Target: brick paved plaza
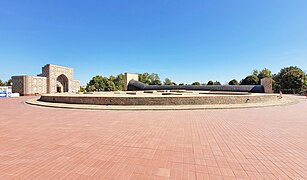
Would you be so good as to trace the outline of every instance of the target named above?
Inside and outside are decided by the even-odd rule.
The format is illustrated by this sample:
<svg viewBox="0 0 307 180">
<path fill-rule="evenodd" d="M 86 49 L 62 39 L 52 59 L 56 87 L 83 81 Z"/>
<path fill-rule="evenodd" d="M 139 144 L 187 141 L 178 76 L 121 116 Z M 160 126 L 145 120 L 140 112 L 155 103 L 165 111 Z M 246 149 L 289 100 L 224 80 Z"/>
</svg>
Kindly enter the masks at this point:
<svg viewBox="0 0 307 180">
<path fill-rule="evenodd" d="M 22 102 L 32 97 L 19 97 L 21 98 L 0 99 L 0 179 L 160 179 L 307 179 L 307 99 L 303 97 L 294 97 L 299 100 L 299 104 L 261 108 L 184 111 L 110 111 L 57 109 L 26 105 Z"/>
</svg>

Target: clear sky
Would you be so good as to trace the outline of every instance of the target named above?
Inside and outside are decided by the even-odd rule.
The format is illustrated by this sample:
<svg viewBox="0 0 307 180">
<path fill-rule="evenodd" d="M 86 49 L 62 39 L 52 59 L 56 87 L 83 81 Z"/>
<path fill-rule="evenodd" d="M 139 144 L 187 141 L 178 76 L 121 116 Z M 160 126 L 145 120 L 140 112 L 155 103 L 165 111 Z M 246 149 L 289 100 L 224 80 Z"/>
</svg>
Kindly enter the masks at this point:
<svg viewBox="0 0 307 180">
<path fill-rule="evenodd" d="M 307 71 L 307 0 L 301 0 L 170 0 L 54 0 L 50 1 L 34 0 L 9 0 L 0 2 L 0 79 L 5 80 L 9 79 L 11 75 L 35 75 L 40 73 L 42 66 L 49 63 L 73 67 L 75 71 L 75 78 L 81 80 L 81 84 L 86 84 L 91 77 L 98 74 L 105 76 L 114 75 L 125 72 L 156 72 L 163 78 L 168 77 L 178 83 L 190 83 L 194 81 L 206 82 L 210 80 L 218 80 L 223 83 L 234 78 L 239 80 L 249 74 L 254 69 L 270 68 L 275 74 L 284 66 L 295 65 Z"/>
</svg>

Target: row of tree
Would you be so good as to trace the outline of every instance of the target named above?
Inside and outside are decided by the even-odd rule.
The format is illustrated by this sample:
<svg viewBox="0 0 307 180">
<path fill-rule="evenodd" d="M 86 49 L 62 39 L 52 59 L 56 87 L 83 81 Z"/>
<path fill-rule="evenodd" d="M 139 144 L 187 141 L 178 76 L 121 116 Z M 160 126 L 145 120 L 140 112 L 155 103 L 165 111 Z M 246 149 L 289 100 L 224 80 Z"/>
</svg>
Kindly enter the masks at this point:
<svg viewBox="0 0 307 180">
<path fill-rule="evenodd" d="M 277 74 L 272 74 L 272 73 L 269 69 L 265 68 L 259 71 L 260 70 L 254 70 L 251 75 L 249 75 L 243 79 L 242 79 L 239 84 L 235 79 L 230 81 L 228 85 L 238 85 L 236 84 L 245 85 L 254 85 L 261 84 L 261 79 L 267 77 L 272 77 L 273 81 L 273 90 L 276 92 L 291 93 L 295 94 L 297 93 L 301 93 L 307 89 L 307 74 L 301 69 L 296 66 L 289 66 L 291 67 L 286 67 L 281 69 Z"/>
<path fill-rule="evenodd" d="M 265 68 L 261 70 L 254 70 L 251 75 L 249 75 L 240 81 L 238 81 L 235 79 L 230 80 L 228 83 L 228 85 L 255 85 L 260 84 L 260 80 L 263 78 L 268 77 L 272 77 L 271 72 L 271 71 Z M 218 81 L 213 81 L 209 80 L 207 84 L 203 83 L 197 82 L 192 83 L 192 85 L 220 85 L 222 84 Z"/>
<path fill-rule="evenodd" d="M 12 85 L 12 81 L 10 78 L 8 81 L 4 81 L 4 83 L 1 79 L 0 82 L 0 86 L 11 86 Z"/>
<path fill-rule="evenodd" d="M 228 85 L 257 85 L 261 83 L 261 79 L 267 77 L 273 77 L 273 89 L 275 92 L 292 93 L 300 93 L 307 89 L 307 74 L 301 69 L 295 66 L 289 66 L 281 69 L 277 74 L 273 74 L 269 69 L 265 68 L 261 70 L 255 70 L 249 75 L 240 81 L 233 79 L 228 82 Z M 124 74 L 119 74 L 116 76 L 104 77 L 100 75 L 94 76 L 85 87 L 81 87 L 80 91 L 109 91 L 124 90 Z M 144 73 L 139 75 L 139 81 L 151 85 L 177 85 L 176 83 L 171 80 L 172 79 L 167 78 L 162 82 L 158 74 L 154 73 Z M 193 82 L 192 85 L 221 85 L 221 83 L 217 81 L 208 81 L 207 83 Z M 4 82 L 0 80 L 0 86 L 9 86 L 13 84 L 11 79 Z M 179 85 L 185 85 L 187 84 L 181 83 Z"/>
<path fill-rule="evenodd" d="M 289 66 L 281 69 L 277 74 L 273 74 L 269 69 L 265 68 L 261 70 L 254 70 L 251 74 L 247 76 L 243 79 L 239 81 L 235 79 L 230 80 L 227 85 L 258 85 L 261 83 L 261 79 L 267 77 L 273 77 L 273 88 L 275 92 L 281 91 L 284 93 L 299 93 L 306 89 L 307 89 L 307 74 L 301 69 L 295 66 Z M 80 90 L 95 91 L 110 91 L 123 90 L 124 86 L 124 74 L 120 74 L 116 76 L 105 77 L 97 75 L 92 78 L 84 89 L 83 88 Z M 154 73 L 144 73 L 139 75 L 139 81 L 150 85 L 178 85 L 170 79 L 167 78 L 162 82 L 158 74 Z M 192 85 L 221 85 L 220 81 L 208 81 L 207 83 L 193 82 Z M 187 84 L 181 83 L 179 85 L 185 85 Z"/>
<path fill-rule="evenodd" d="M 222 84 L 218 81 L 210 81 L 212 80 L 208 81 L 207 83 L 201 83 L 197 81 L 198 82 L 194 82 L 190 85 L 220 85 Z M 184 85 L 182 83 L 178 85 Z"/>
<path fill-rule="evenodd" d="M 124 88 L 124 76 L 123 74 L 119 74 L 116 76 L 104 77 L 100 75 L 94 76 L 84 88 L 81 87 L 81 91 L 110 91 L 123 90 Z M 139 74 L 139 81 L 150 85 L 163 85 L 161 84 L 168 85 L 177 85 L 173 82 L 168 78 L 167 77 L 163 83 L 162 83 L 158 74 L 154 73 L 151 74 L 147 73 L 142 73 L 144 74 Z"/>
</svg>

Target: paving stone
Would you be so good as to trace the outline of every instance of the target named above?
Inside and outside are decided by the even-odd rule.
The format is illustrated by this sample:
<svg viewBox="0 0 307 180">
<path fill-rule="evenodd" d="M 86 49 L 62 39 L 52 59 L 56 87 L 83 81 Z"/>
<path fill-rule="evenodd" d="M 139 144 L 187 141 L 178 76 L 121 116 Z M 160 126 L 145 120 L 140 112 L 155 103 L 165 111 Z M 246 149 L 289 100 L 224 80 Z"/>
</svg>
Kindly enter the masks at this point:
<svg viewBox="0 0 307 180">
<path fill-rule="evenodd" d="M 156 111 L 125 111 L 87 110 L 52 108 L 27 105 L 23 102 L 34 97 L 27 97 L 0 99 L 0 179 L 307 179 L 307 109 L 307 98 L 299 96 L 292 96 L 300 103 L 283 106 L 237 109 L 182 110 Z"/>
</svg>

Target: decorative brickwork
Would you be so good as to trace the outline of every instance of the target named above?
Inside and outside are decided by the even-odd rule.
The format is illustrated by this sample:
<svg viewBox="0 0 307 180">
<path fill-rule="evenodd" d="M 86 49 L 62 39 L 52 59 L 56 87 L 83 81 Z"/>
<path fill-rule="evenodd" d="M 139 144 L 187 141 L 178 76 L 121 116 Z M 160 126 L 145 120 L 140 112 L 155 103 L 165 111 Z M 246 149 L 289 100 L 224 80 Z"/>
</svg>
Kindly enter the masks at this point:
<svg viewBox="0 0 307 180">
<path fill-rule="evenodd" d="M 12 92 L 21 94 L 22 96 L 24 93 L 24 82 L 25 76 L 13 76 L 12 79 L 12 84 L 13 84 L 12 88 Z"/>
<path fill-rule="evenodd" d="M 22 95 L 45 94 L 45 93 L 68 92 L 78 92 L 80 85 L 79 81 L 73 79 L 73 68 L 71 68 L 50 64 L 46 64 L 42 69 L 42 73 L 37 76 L 13 76 L 12 78 L 13 86 L 12 90 L 21 94 Z"/>
<path fill-rule="evenodd" d="M 46 77 L 32 76 L 26 76 L 25 79 L 25 94 L 45 94 L 47 91 L 47 81 Z"/>
<path fill-rule="evenodd" d="M 207 94 L 203 95 L 153 95 L 128 95 L 118 94 L 110 95 L 106 94 L 102 95 L 96 95 L 94 94 L 85 96 L 83 95 L 59 95 L 53 94 L 51 95 L 43 95 L 40 99 L 41 101 L 61 103 L 80 104 L 105 105 L 125 105 L 136 106 L 140 105 L 147 106 L 152 106 L 175 105 L 197 105 L 220 104 L 241 104 L 254 103 L 273 102 L 279 99 L 278 95 L 272 94 L 267 94 L 255 95 L 251 94 L 247 95 L 222 95 L 218 96 L 213 94 L 212 96 Z"/>
<path fill-rule="evenodd" d="M 261 79 L 261 85 L 263 86 L 265 94 L 266 93 L 273 93 L 272 86 L 273 79 L 271 78 L 265 78 Z"/>
</svg>

